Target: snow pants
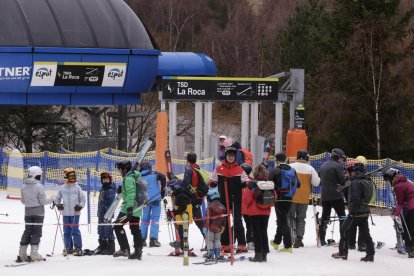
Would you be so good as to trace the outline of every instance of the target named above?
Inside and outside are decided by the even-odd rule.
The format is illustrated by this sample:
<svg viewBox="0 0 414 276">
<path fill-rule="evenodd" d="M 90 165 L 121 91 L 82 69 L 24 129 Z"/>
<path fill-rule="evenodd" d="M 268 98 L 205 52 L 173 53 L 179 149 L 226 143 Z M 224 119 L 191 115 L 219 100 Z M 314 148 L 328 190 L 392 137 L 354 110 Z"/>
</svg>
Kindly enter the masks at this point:
<svg viewBox="0 0 414 276">
<path fill-rule="evenodd" d="M 289 201 L 280 201 L 275 203 L 275 208 L 277 220 L 277 228 L 276 233 L 274 239 L 274 243 L 279 244 L 281 244 L 283 238 L 284 247 L 287 248 L 291 248 L 292 246 L 292 242 L 291 231 L 288 222 L 287 216 L 291 206 L 291 202 Z M 253 228 L 253 235 L 255 235 L 254 230 Z"/>
<path fill-rule="evenodd" d="M 44 216 L 25 216 L 25 229 L 21 238 L 20 245 L 38 245 L 42 236 L 42 230 L 44 218 Z M 39 224 L 41 225 L 31 225 L 27 223 Z"/>
<path fill-rule="evenodd" d="M 267 231 L 268 226 L 269 216 L 263 215 L 260 215 L 256 216 L 251 216 L 249 217 L 251 221 L 253 229 L 253 236 L 255 248 L 255 253 L 269 253 L 269 245 Z"/>
<path fill-rule="evenodd" d="M 147 239 L 148 228 L 150 228 L 150 233 L 149 237 L 154 238 L 158 240 L 159 227 L 159 223 L 161 211 L 161 206 L 160 201 L 154 201 L 149 204 L 143 211 L 142 221 L 141 228 L 142 239 L 145 240 Z"/>
<path fill-rule="evenodd" d="M 366 245 L 366 255 L 375 255 L 374 243 L 370 234 L 368 222 L 368 216 L 364 217 L 352 217 L 348 216 L 344 222 L 340 226 L 341 237 L 339 245 L 339 252 L 343 255 L 348 255 L 349 234 L 357 227 L 359 227 L 360 232 L 359 234 L 362 240 Z"/>
<path fill-rule="evenodd" d="M 73 244 L 76 250 L 77 248 L 81 249 L 82 247 L 82 240 L 81 233 L 79 229 L 79 220 L 80 216 L 78 215 L 74 215 L 76 216 L 63 216 L 63 225 L 65 246 L 67 250 L 67 252 L 70 252 L 72 248 L 72 237 L 73 239 Z"/>
<path fill-rule="evenodd" d="M 132 235 L 133 236 L 134 248 L 135 250 L 140 249 L 142 249 L 143 245 L 143 241 L 142 239 L 141 232 L 139 224 L 140 221 L 140 217 L 136 217 L 132 216 L 130 220 L 128 218 L 125 213 L 120 212 L 116 220 L 115 219 L 115 223 L 120 223 L 125 224 L 128 222 L 130 223 L 129 227 Z M 128 241 L 123 225 L 115 225 L 114 227 L 114 231 L 116 235 L 121 250 L 123 250 L 128 249 L 130 252 L 130 247 Z M 124 220 L 120 218 L 125 217 Z"/>
<path fill-rule="evenodd" d="M 289 226 L 294 235 L 292 237 L 295 241 L 297 237 L 298 238 L 303 239 L 305 231 L 305 229 L 306 221 L 305 223 L 307 208 L 308 210 L 308 204 L 292 203 L 288 214 L 288 220 Z"/>
</svg>

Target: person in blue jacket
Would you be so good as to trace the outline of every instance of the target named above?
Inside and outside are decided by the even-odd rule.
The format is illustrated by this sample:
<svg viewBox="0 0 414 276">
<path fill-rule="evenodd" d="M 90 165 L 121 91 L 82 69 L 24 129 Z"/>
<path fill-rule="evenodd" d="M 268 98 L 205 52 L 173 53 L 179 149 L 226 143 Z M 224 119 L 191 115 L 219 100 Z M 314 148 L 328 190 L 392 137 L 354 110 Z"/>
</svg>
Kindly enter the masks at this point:
<svg viewBox="0 0 414 276">
<path fill-rule="evenodd" d="M 142 219 L 141 232 L 143 241 L 143 245 L 146 246 L 146 242 L 148 231 L 149 226 L 150 228 L 150 238 L 149 247 L 160 247 L 161 245 L 158 240 L 159 224 L 161 209 L 161 199 L 165 196 L 166 176 L 156 171 L 153 171 L 150 163 L 144 161 L 139 165 L 139 169 L 141 176 L 147 183 L 147 191 L 149 202 L 146 208 L 143 209 L 143 215 Z"/>
<path fill-rule="evenodd" d="M 116 186 L 112 179 L 112 175 L 108 172 L 105 171 L 100 174 L 101 185 L 102 184 L 99 196 L 98 207 L 98 213 L 97 211 L 98 219 L 98 232 L 99 238 L 98 240 L 99 244 L 98 249 L 97 247 L 93 253 L 103 255 L 111 255 L 115 252 L 115 248 L 113 230 L 111 225 L 100 225 L 106 223 L 104 218 L 105 214 L 111 205 L 115 198 L 116 190 Z"/>
</svg>

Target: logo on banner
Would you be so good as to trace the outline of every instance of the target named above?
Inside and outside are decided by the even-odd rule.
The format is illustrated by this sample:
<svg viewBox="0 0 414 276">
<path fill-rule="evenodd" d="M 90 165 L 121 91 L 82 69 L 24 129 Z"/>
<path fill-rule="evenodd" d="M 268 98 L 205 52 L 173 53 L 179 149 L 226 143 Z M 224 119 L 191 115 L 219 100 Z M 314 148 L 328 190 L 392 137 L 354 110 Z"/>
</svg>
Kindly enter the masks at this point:
<svg viewBox="0 0 414 276">
<path fill-rule="evenodd" d="M 57 68 L 57 63 L 55 62 L 48 63 L 42 62 L 35 62 L 33 68 L 33 75 L 32 77 L 31 86 L 54 86 L 56 76 Z"/>
<path fill-rule="evenodd" d="M 0 67 L 0 81 L 3 80 L 25 80 L 30 79 L 30 75 L 31 67 Z"/>
<path fill-rule="evenodd" d="M 122 87 L 124 83 L 125 77 L 126 65 L 106 65 L 105 68 L 104 76 L 102 84 L 103 87 Z"/>
</svg>

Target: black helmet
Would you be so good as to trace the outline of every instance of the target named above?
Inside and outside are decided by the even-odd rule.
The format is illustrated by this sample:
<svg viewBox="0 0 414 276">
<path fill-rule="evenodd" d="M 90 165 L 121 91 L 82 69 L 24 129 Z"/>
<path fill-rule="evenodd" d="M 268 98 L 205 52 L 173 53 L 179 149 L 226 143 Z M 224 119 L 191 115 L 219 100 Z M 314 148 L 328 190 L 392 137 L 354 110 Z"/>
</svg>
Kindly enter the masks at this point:
<svg viewBox="0 0 414 276">
<path fill-rule="evenodd" d="M 145 161 L 144 161 L 140 163 L 139 166 L 139 171 L 141 172 L 145 170 L 152 170 L 152 166 L 149 162 Z"/>
<path fill-rule="evenodd" d="M 225 149 L 225 154 L 232 153 L 237 154 L 237 149 L 233 147 L 228 147 L 226 148 Z"/>
<path fill-rule="evenodd" d="M 347 157 L 344 151 L 338 148 L 334 148 L 331 153 L 331 157 L 336 160 L 340 158 L 347 159 Z"/>
<path fill-rule="evenodd" d="M 131 161 L 127 160 L 124 160 L 117 162 L 115 165 L 116 168 L 119 169 L 123 170 L 124 171 L 130 171 L 132 167 L 132 165 Z"/>
<path fill-rule="evenodd" d="M 252 167 L 249 165 L 245 163 L 242 163 L 240 166 L 245 172 L 247 175 L 251 175 L 250 174 L 252 170 Z"/>
<path fill-rule="evenodd" d="M 389 181 L 391 184 L 393 181 L 395 176 L 400 173 L 399 170 L 394 169 L 390 169 L 383 173 L 383 177 L 384 181 Z"/>
<path fill-rule="evenodd" d="M 350 172 L 361 172 L 359 173 L 365 172 L 365 166 L 363 164 L 359 163 L 355 163 L 353 164 L 346 169 Z"/>
<path fill-rule="evenodd" d="M 304 160 L 309 161 L 309 153 L 305 150 L 299 150 L 297 153 L 297 160 Z"/>
</svg>

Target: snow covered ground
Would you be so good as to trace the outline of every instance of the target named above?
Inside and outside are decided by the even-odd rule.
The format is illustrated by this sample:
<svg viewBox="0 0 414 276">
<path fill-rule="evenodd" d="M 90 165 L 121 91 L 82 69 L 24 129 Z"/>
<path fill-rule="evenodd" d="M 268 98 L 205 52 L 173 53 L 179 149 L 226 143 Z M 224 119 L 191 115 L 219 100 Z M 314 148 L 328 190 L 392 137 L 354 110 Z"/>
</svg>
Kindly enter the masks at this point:
<svg viewBox="0 0 414 276">
<path fill-rule="evenodd" d="M 235 275 L 239 276 L 248 275 L 358 275 L 366 274 L 376 275 L 414 275 L 414 261 L 388 248 L 395 246 L 395 236 L 390 217 L 373 216 L 376 226 L 370 225 L 373 240 L 386 242 L 382 249 L 376 250 L 375 263 L 363 263 L 358 260 L 365 254 L 357 251 L 350 251 L 348 261 L 332 259 L 330 255 L 338 250 L 333 247 L 316 248 L 315 231 L 312 215 L 312 208 L 309 208 L 304 243 L 306 247 L 294 250 L 293 254 L 276 252 L 272 248 L 267 263 L 252 263 L 248 261 L 237 262 L 232 266 L 228 263 L 222 263 L 210 266 L 191 264 L 202 260 L 200 249 L 202 245 L 201 235 L 195 225 L 190 225 L 190 245 L 200 257 L 190 257 L 190 266 L 186 267 L 182 266 L 182 258 L 165 256 L 172 250 L 168 245 L 169 239 L 167 225 L 163 223 L 160 228 L 160 241 L 163 247 L 157 248 L 151 248 L 145 247 L 142 261 L 107 256 L 87 256 L 79 257 L 71 256 L 67 258 L 60 255 L 63 249 L 63 242 L 58 234 L 54 257 L 49 257 L 46 262 L 40 262 L 18 267 L 5 267 L 5 265 L 13 263 L 17 255 L 21 235 L 24 229 L 23 221 L 24 209 L 23 205 L 17 200 L 5 199 L 5 192 L 0 192 L 0 213 L 8 213 L 9 217 L 0 216 L 0 276 L 13 275 L 90 275 L 181 275 Z M 47 208 L 40 252 L 44 256 L 48 253 L 52 253 L 53 243 L 56 227 L 56 218 L 54 210 Z M 96 249 L 98 236 L 96 229 L 96 225 L 92 225 L 91 233 L 88 232 L 88 226 L 81 226 L 84 249 Z M 275 234 L 275 216 L 273 211 L 270 219 L 268 232 L 270 240 Z M 335 226 L 334 240 L 339 241 L 338 222 Z M 327 238 L 331 237 L 331 225 L 327 232 Z M 86 223 L 86 215 L 82 215 L 80 220 Z M 247 257 L 254 253 L 246 253 Z M 127 233 L 131 236 L 128 228 Z"/>
</svg>

